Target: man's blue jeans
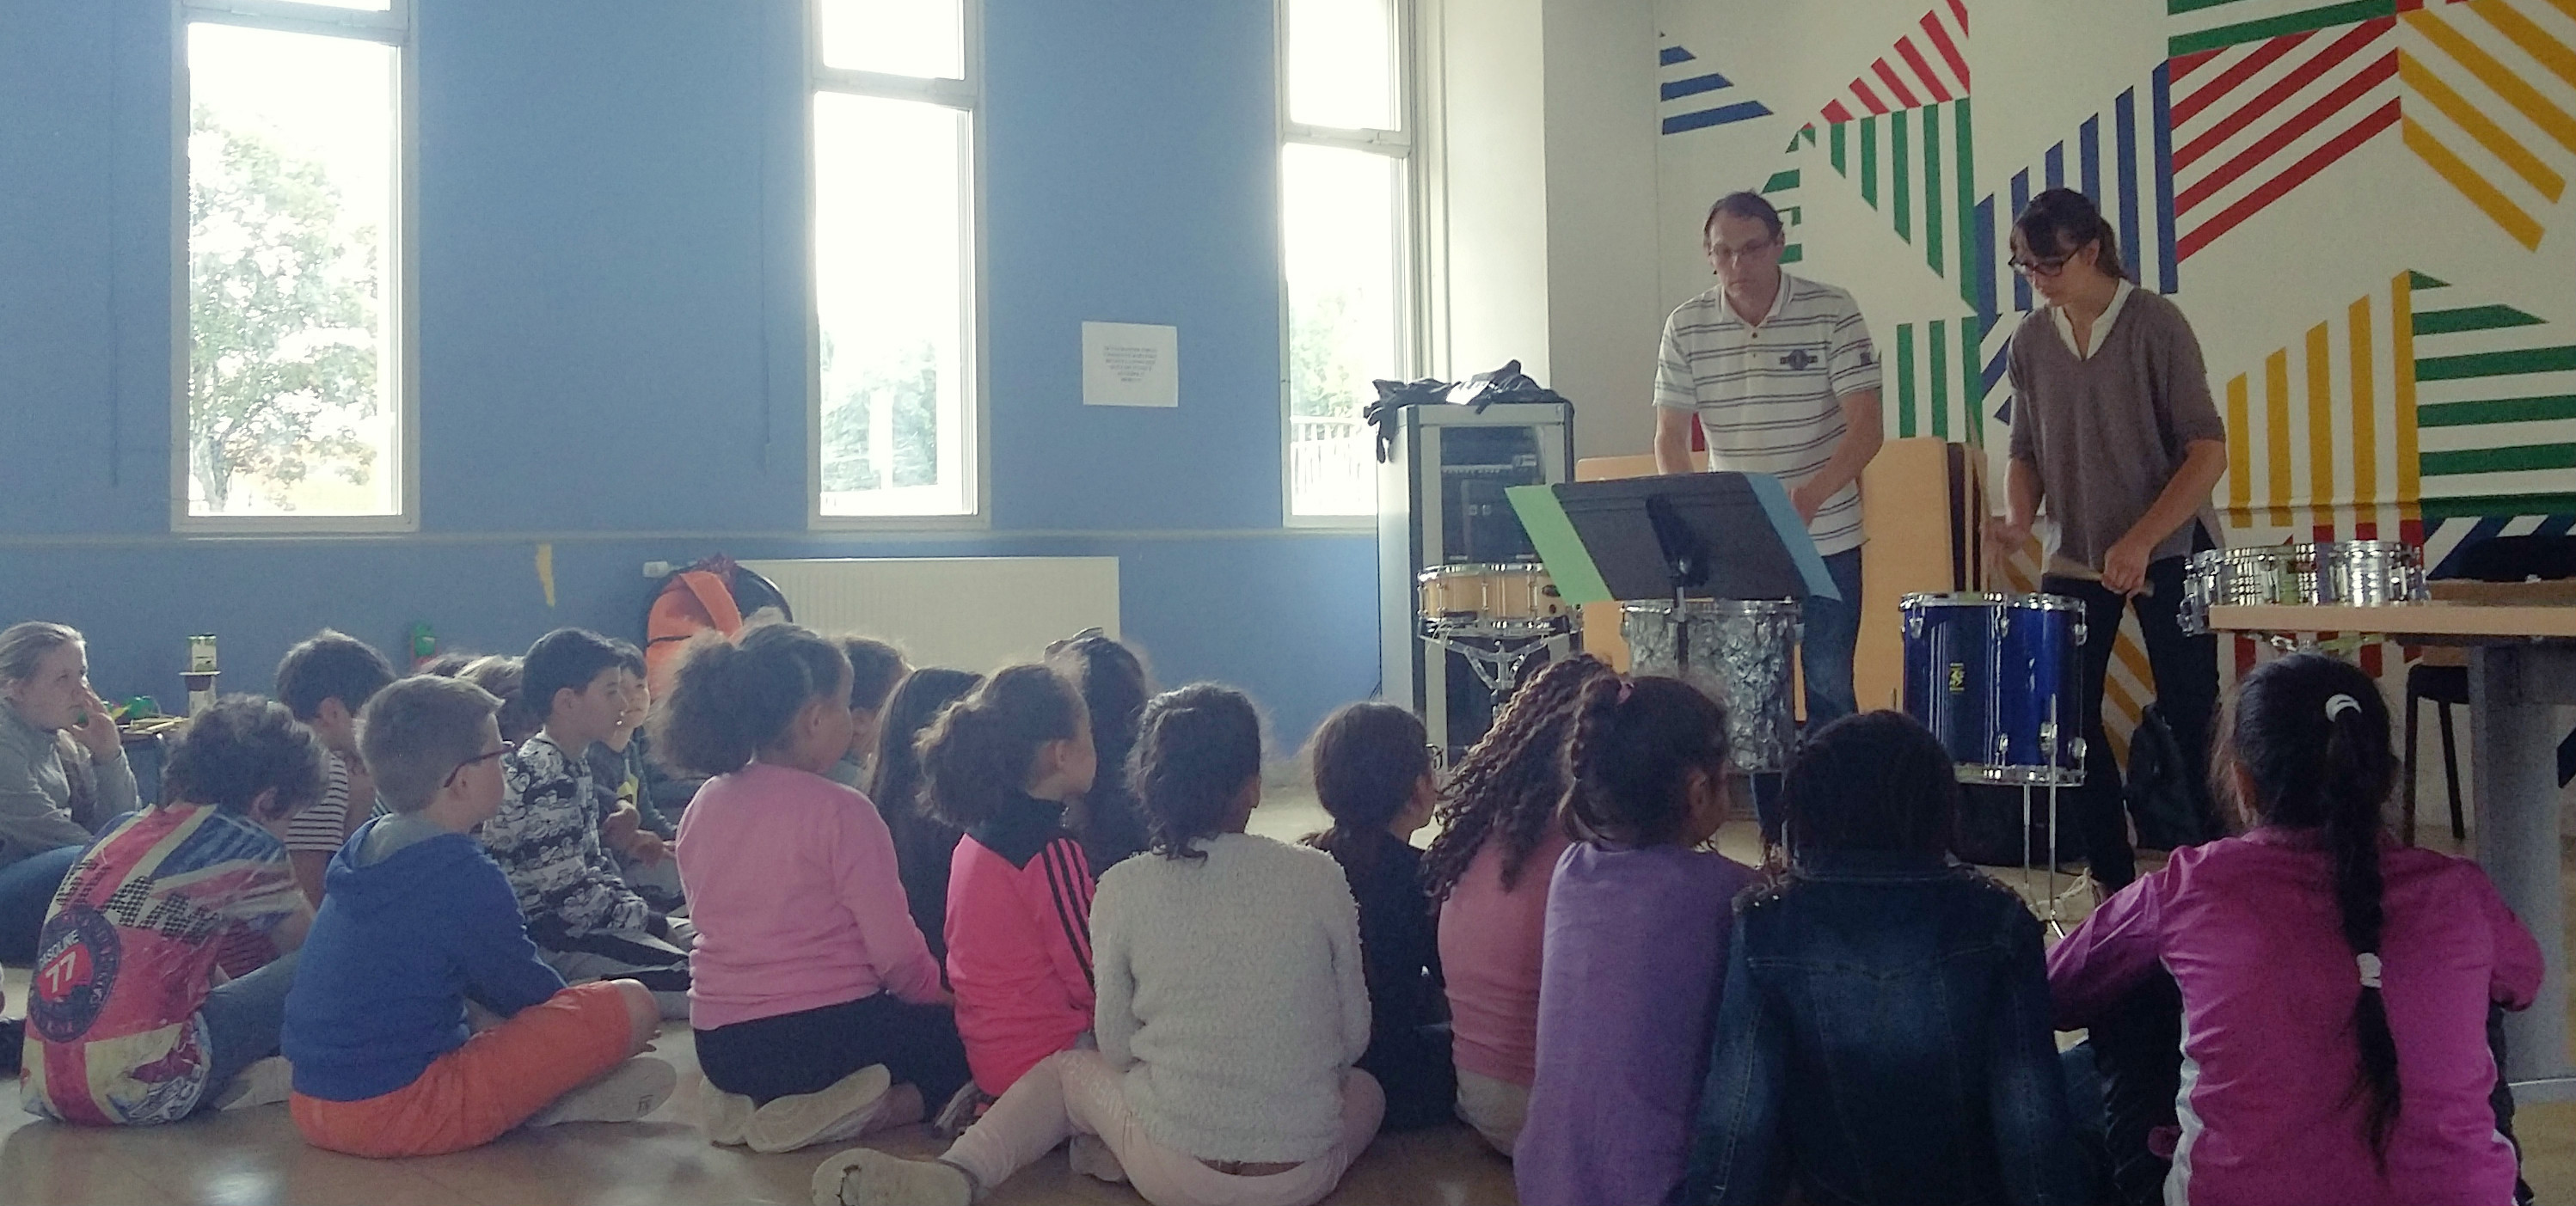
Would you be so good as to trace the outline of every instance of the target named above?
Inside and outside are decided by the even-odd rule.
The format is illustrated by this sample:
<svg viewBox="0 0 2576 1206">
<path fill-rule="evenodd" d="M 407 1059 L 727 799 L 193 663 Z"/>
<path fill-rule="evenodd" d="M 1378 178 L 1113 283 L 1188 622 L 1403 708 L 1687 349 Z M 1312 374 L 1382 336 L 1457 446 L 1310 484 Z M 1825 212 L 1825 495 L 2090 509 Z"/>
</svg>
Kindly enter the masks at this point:
<svg viewBox="0 0 2576 1206">
<path fill-rule="evenodd" d="M 1855 549 L 1823 558 L 1825 567 L 1841 596 L 1840 601 L 1812 595 L 1803 604 L 1803 635 L 1800 649 L 1806 713 L 1804 732 L 1813 732 L 1858 710 L 1853 663 L 1862 616 L 1862 550 Z M 1753 787 L 1757 814 L 1766 840 L 1776 840 L 1779 834 L 1779 775 L 1754 775 Z"/>
</svg>

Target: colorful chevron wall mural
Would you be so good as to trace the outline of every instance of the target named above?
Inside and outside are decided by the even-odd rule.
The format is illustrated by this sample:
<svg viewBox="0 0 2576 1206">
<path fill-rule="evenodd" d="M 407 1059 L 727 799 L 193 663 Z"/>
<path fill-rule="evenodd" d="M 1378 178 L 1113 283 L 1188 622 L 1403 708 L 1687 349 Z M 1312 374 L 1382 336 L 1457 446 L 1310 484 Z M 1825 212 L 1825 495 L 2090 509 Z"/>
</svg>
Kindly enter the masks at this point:
<svg viewBox="0 0 2576 1206">
<path fill-rule="evenodd" d="M 2576 0 L 2132 0 L 2076 25 L 2050 0 L 1862 0 L 1835 6 L 1777 6 L 1770 0 L 1664 0 L 1662 159 L 1668 213 L 1697 215 L 1718 192 L 1753 186 L 1784 207 L 1797 270 L 1850 288 L 1863 303 L 1887 366 L 1887 431 L 2000 448 L 2013 417 L 2002 352 L 2035 299 L 2005 263 L 2010 218 L 2043 188 L 2078 187 L 2104 206 L 2139 285 L 2172 296 L 2196 325 L 2232 441 L 2218 500 L 2232 544 L 2327 538 L 2399 538 L 2421 544 L 2438 573 L 2481 539 L 2576 529 L 2576 254 L 2561 226 L 2576 155 Z M 2111 711 L 2128 720 L 2153 691 L 2142 652 L 2126 646 L 2113 670 Z M 1705 279 L 1677 218 L 1666 241 L 1674 281 Z M 1756 31 L 1797 54 L 1755 54 Z M 2035 581 L 2036 558 L 2026 549 L 2012 572 Z"/>
</svg>

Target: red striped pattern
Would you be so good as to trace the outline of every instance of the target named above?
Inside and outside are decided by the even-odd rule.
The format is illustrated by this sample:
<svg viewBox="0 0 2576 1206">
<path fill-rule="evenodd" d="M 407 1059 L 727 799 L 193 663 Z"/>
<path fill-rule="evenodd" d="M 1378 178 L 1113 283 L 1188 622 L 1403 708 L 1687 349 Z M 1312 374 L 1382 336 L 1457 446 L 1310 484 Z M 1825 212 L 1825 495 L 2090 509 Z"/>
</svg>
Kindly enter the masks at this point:
<svg viewBox="0 0 2576 1206">
<path fill-rule="evenodd" d="M 1829 123 L 1848 122 L 1866 116 L 1957 100 L 1969 94 L 1969 68 L 1962 50 L 1967 38 L 1968 18 L 1965 0 L 1944 0 L 1918 21 L 1918 30 L 1899 39 L 1889 53 L 1873 61 L 1868 70 L 1851 82 L 1844 95 L 1823 106 L 1822 117 Z"/>
<path fill-rule="evenodd" d="M 2175 147 L 2173 158 L 2179 257 L 2186 259 L 2269 207 L 2364 143 L 2398 125 L 2399 103 L 2392 93 L 2397 71 L 2395 18 L 2380 17 L 2335 30 L 2306 31 L 2173 60 Z"/>
</svg>

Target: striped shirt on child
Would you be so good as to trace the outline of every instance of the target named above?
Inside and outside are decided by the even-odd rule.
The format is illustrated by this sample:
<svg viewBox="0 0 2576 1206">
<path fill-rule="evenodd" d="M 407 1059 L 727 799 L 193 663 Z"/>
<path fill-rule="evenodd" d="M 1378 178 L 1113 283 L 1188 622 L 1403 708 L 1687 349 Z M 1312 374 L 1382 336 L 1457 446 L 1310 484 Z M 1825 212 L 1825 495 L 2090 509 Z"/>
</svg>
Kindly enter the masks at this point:
<svg viewBox="0 0 2576 1206">
<path fill-rule="evenodd" d="M 1784 273 L 1772 308 L 1759 324 L 1748 325 L 1729 307 L 1722 287 L 1713 288 L 1678 307 L 1667 321 L 1654 396 L 1656 407 L 1696 412 L 1706 434 L 1711 470 L 1771 474 L 1793 490 L 1824 468 L 1847 429 L 1839 399 L 1880 387 L 1882 371 L 1861 312 L 1847 291 Z M 1820 507 L 1809 528 L 1821 555 L 1857 550 L 1863 542 L 1857 483 L 1840 489 Z"/>
</svg>

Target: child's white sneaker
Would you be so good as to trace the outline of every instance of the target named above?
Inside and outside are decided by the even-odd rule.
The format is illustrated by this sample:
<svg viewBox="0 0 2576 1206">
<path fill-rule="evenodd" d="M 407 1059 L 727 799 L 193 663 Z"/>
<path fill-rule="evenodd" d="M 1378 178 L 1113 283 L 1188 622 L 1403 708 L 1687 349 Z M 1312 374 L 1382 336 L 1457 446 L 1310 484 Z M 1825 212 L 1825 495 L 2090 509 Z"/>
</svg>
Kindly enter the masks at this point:
<svg viewBox="0 0 2576 1206">
<path fill-rule="evenodd" d="M 942 1139 L 954 1140 L 972 1126 L 984 1109 L 991 1101 L 971 1079 L 957 1091 L 941 1108 L 932 1121 L 932 1131 Z"/>
<path fill-rule="evenodd" d="M 637 1055 L 601 1077 L 562 1096 L 527 1121 L 526 1126 L 541 1127 L 572 1122 L 632 1122 L 646 1117 L 668 1100 L 676 1089 L 678 1078 L 675 1067 L 661 1059 Z"/>
<path fill-rule="evenodd" d="M 912 1160 L 867 1148 L 855 1148 L 830 1157 L 817 1169 L 813 1181 L 814 1206 L 971 1206 L 977 1196 L 974 1181 L 962 1168 L 937 1160 Z"/>
<path fill-rule="evenodd" d="M 862 1068 L 821 1091 L 778 1098 L 757 1108 L 744 1130 L 745 1141 L 755 1152 L 776 1153 L 857 1136 L 885 1108 L 892 1086 L 890 1071 L 882 1064 Z"/>
<path fill-rule="evenodd" d="M 741 1146 L 747 1142 L 746 1130 L 756 1108 L 750 1097 L 720 1090 L 709 1083 L 703 1083 L 700 1097 L 702 1126 L 711 1142 L 718 1145 Z"/>
<path fill-rule="evenodd" d="M 1068 1143 L 1068 1156 L 1071 1172 L 1112 1184 L 1123 1184 L 1128 1180 L 1121 1163 L 1113 1150 L 1097 1135 L 1075 1132 Z"/>
<path fill-rule="evenodd" d="M 214 1103 L 215 1110 L 226 1111 L 285 1103 L 291 1095 L 292 1067 L 283 1056 L 269 1056 L 247 1065 L 221 1090 Z"/>
</svg>

